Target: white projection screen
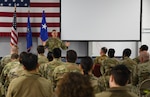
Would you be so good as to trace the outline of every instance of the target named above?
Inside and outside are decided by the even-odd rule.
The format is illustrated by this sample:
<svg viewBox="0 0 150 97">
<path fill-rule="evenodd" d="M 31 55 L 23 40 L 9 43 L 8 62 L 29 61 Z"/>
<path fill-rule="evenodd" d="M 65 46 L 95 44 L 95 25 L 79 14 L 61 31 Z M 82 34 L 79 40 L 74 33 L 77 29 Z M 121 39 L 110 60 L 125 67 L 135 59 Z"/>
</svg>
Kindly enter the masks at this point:
<svg viewBox="0 0 150 97">
<path fill-rule="evenodd" d="M 78 41 L 141 41 L 141 28 L 142 0 L 61 0 L 61 30 L 60 28 L 61 34 L 61 39 L 63 40 Z"/>
</svg>

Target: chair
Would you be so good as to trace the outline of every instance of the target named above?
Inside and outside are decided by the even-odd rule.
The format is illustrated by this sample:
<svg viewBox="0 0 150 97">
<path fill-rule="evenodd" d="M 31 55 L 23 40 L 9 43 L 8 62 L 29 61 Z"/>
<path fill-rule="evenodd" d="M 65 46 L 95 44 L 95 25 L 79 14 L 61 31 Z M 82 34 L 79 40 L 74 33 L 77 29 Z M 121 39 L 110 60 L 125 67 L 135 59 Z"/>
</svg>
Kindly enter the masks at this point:
<svg viewBox="0 0 150 97">
<path fill-rule="evenodd" d="M 99 77 L 102 75 L 100 71 L 101 64 L 95 64 L 94 68 L 92 72 L 94 75 L 94 76 Z"/>
<path fill-rule="evenodd" d="M 139 97 L 146 97 L 150 97 L 150 79 L 145 79 L 147 80 L 142 81 L 139 86 Z M 147 95 L 148 96 L 146 96 L 146 95 Z"/>
</svg>

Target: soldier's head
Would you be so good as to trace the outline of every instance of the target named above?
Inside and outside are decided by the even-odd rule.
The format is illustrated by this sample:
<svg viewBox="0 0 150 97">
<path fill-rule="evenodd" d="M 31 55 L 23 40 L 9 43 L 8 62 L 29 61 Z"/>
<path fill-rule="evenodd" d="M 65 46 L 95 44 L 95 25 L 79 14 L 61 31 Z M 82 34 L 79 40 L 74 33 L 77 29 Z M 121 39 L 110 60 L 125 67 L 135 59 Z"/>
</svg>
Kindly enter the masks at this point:
<svg viewBox="0 0 150 97">
<path fill-rule="evenodd" d="M 143 63 L 149 61 L 150 56 L 148 52 L 147 51 L 143 51 L 141 53 L 140 51 L 140 56 L 139 60 L 140 58 L 140 63 Z"/>
<path fill-rule="evenodd" d="M 116 66 L 112 68 L 110 77 L 109 82 L 110 87 L 114 87 L 125 86 L 127 84 L 128 84 L 130 77 L 130 72 L 126 66 L 124 65 L 116 65 Z"/>
<path fill-rule="evenodd" d="M 66 73 L 62 79 L 60 80 L 59 81 L 57 85 L 56 92 L 57 97 L 94 97 L 93 88 L 89 79 L 89 78 L 77 72 L 69 72 L 71 73 Z"/>
<path fill-rule="evenodd" d="M 100 51 L 100 55 L 105 55 L 107 52 L 107 48 L 106 47 L 102 47 Z"/>
<path fill-rule="evenodd" d="M 138 49 L 140 49 L 139 52 L 144 51 L 148 51 L 148 46 L 146 45 L 140 45 L 142 46 Z"/>
<path fill-rule="evenodd" d="M 77 59 L 77 55 L 76 51 L 72 50 L 68 50 L 67 52 L 66 59 L 67 57 L 67 62 L 75 63 Z"/>
<path fill-rule="evenodd" d="M 92 71 L 94 64 L 93 66 L 93 62 L 92 58 L 87 56 L 87 57 L 82 58 L 80 64 L 80 66 L 84 74 L 84 75 L 88 75 L 88 73 Z"/>
<path fill-rule="evenodd" d="M 54 28 L 52 31 L 52 36 L 53 38 L 57 38 L 58 37 L 58 33 Z"/>
<path fill-rule="evenodd" d="M 39 54 L 44 54 L 45 50 L 43 45 L 39 45 L 37 48 L 38 55 Z"/>
<path fill-rule="evenodd" d="M 21 60 L 23 65 L 25 69 L 25 70 L 29 71 L 36 70 L 38 66 L 38 59 L 37 55 L 30 53 L 24 53 L 22 56 L 22 60 Z"/>
<path fill-rule="evenodd" d="M 108 50 L 108 56 L 111 58 L 113 58 L 115 53 L 115 49 L 112 48 Z"/>
<path fill-rule="evenodd" d="M 53 60 L 53 56 L 52 52 L 48 52 L 47 57 L 48 60 L 51 61 Z"/>
<path fill-rule="evenodd" d="M 123 50 L 123 57 L 130 57 L 131 53 L 131 49 L 127 48 Z"/>
<path fill-rule="evenodd" d="M 52 52 L 54 58 L 60 58 L 61 56 L 61 49 L 59 48 L 54 48 Z"/>
<path fill-rule="evenodd" d="M 12 54 L 11 55 L 11 60 L 15 60 L 19 58 L 19 55 L 15 53 L 14 53 Z"/>
</svg>

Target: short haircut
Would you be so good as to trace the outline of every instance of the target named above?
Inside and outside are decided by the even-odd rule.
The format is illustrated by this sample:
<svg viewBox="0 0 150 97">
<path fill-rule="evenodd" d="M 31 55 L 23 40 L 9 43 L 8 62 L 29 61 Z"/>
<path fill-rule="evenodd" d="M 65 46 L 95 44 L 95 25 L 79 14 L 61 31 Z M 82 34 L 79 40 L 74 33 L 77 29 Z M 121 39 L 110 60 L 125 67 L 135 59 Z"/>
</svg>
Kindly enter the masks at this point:
<svg viewBox="0 0 150 97">
<path fill-rule="evenodd" d="M 120 86 L 125 86 L 129 80 L 130 78 L 130 72 L 126 66 L 124 65 L 116 65 L 116 66 L 112 68 L 111 73 L 111 74 L 114 78 L 116 84 Z"/>
<path fill-rule="evenodd" d="M 61 56 L 61 49 L 59 48 L 54 48 L 52 52 L 53 53 L 53 57 L 56 58 L 60 58 Z"/>
<path fill-rule="evenodd" d="M 47 59 L 50 61 L 54 60 L 53 59 L 53 55 L 52 52 L 49 51 L 47 55 Z"/>
<path fill-rule="evenodd" d="M 130 57 L 131 53 L 131 49 L 127 48 L 123 50 L 123 54 L 124 58 L 125 56 Z"/>
<path fill-rule="evenodd" d="M 14 54 L 11 54 L 11 59 L 18 59 L 19 57 L 20 56 L 16 53 L 12 53 Z"/>
<path fill-rule="evenodd" d="M 106 47 L 102 47 L 101 49 L 106 55 L 107 51 L 107 48 Z"/>
<path fill-rule="evenodd" d="M 66 73 L 62 79 L 60 80 L 59 81 L 57 85 L 56 92 L 57 97 L 94 97 L 94 91 L 90 81 L 89 78 L 77 72 L 69 72 L 71 73 Z"/>
<path fill-rule="evenodd" d="M 88 75 L 88 72 L 92 69 L 93 65 L 93 61 L 91 57 L 87 56 L 83 58 L 82 57 L 80 64 L 83 70 L 84 74 L 84 75 Z"/>
<path fill-rule="evenodd" d="M 43 45 L 39 45 L 37 48 L 37 49 L 38 54 L 42 54 L 46 51 L 45 50 Z"/>
<path fill-rule="evenodd" d="M 36 69 L 38 65 L 38 59 L 37 55 L 30 53 L 25 53 L 27 54 L 23 54 L 22 61 L 22 63 L 27 71 L 31 71 Z"/>
<path fill-rule="evenodd" d="M 76 51 L 72 50 L 68 50 L 67 53 L 66 57 L 68 62 L 75 63 L 77 58 L 77 54 Z"/>
<path fill-rule="evenodd" d="M 146 45 L 141 45 L 140 50 L 141 51 L 148 51 L 148 46 Z"/>
<path fill-rule="evenodd" d="M 108 50 L 108 56 L 111 58 L 113 58 L 115 53 L 115 49 L 112 48 Z"/>
<path fill-rule="evenodd" d="M 53 29 L 52 32 L 57 30 Z"/>
<path fill-rule="evenodd" d="M 26 54 L 28 53 L 24 51 L 20 53 L 19 57 L 19 61 L 22 65 L 22 58 L 23 58 L 25 54 Z"/>
</svg>

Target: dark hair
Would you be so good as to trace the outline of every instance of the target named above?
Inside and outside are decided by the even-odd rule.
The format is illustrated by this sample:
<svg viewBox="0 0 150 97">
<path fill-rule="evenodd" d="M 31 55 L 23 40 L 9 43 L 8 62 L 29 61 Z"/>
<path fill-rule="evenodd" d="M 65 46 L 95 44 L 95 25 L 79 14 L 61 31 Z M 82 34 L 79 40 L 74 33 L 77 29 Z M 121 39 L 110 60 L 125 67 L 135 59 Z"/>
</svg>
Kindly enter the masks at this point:
<svg viewBox="0 0 150 97">
<path fill-rule="evenodd" d="M 140 51 L 148 51 L 148 46 L 147 45 L 143 45 L 140 47 Z"/>
<path fill-rule="evenodd" d="M 19 56 L 19 61 L 22 65 L 22 60 L 25 54 L 27 54 L 27 52 L 23 51 L 25 52 L 21 52 Z"/>
<path fill-rule="evenodd" d="M 112 68 L 111 73 L 111 74 L 114 78 L 116 84 L 121 86 L 125 86 L 129 80 L 130 78 L 130 72 L 126 66 L 124 65 L 116 65 L 116 66 Z"/>
<path fill-rule="evenodd" d="M 131 53 L 131 49 L 127 48 L 123 50 L 123 57 L 127 57 L 125 56 L 130 57 Z"/>
<path fill-rule="evenodd" d="M 50 62 L 51 61 L 53 60 L 53 56 L 52 52 L 48 52 L 47 54 L 47 58 Z"/>
<path fill-rule="evenodd" d="M 53 57 L 56 58 L 60 58 L 61 56 L 61 49 L 59 48 L 54 48 L 52 52 L 53 53 Z"/>
<path fill-rule="evenodd" d="M 52 32 L 57 30 L 53 29 Z"/>
<path fill-rule="evenodd" d="M 67 53 L 66 57 L 68 62 L 75 63 L 75 62 L 77 58 L 77 53 L 73 50 L 68 50 Z"/>
<path fill-rule="evenodd" d="M 42 54 L 46 51 L 45 50 L 43 45 L 39 45 L 37 48 L 37 49 L 38 54 Z"/>
<path fill-rule="evenodd" d="M 101 49 L 106 55 L 107 51 L 107 48 L 106 47 L 102 47 Z"/>
<path fill-rule="evenodd" d="M 93 61 L 91 57 L 85 56 L 87 57 L 82 58 L 80 64 L 83 70 L 84 74 L 84 75 L 88 75 L 88 72 L 92 69 L 93 65 Z"/>
<path fill-rule="evenodd" d="M 115 53 L 115 49 L 112 48 L 108 50 L 108 56 L 111 58 L 113 58 Z"/>
<path fill-rule="evenodd" d="M 14 54 L 11 54 L 11 59 L 18 59 L 19 57 L 20 56 L 16 53 L 12 53 Z"/>
<path fill-rule="evenodd" d="M 71 73 L 66 73 L 62 79 L 60 80 L 59 81 L 57 85 L 56 92 L 57 97 L 94 97 L 94 91 L 89 79 L 89 78 L 77 72 L 69 72 Z"/>
<path fill-rule="evenodd" d="M 38 59 L 37 55 L 31 53 L 27 53 L 23 55 L 22 59 L 22 63 L 26 69 L 27 70 L 29 71 L 34 70 L 37 68 L 38 64 Z"/>
</svg>

